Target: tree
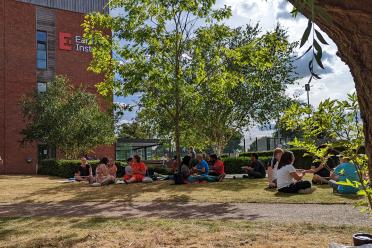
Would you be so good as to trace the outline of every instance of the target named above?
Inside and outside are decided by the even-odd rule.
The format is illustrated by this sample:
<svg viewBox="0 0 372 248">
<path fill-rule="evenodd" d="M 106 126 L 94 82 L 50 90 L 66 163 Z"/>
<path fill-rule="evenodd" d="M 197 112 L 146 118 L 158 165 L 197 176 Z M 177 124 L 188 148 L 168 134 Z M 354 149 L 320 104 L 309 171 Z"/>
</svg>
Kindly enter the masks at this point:
<svg viewBox="0 0 372 248">
<path fill-rule="evenodd" d="M 242 133 L 236 132 L 236 133 L 232 135 L 232 136 L 225 147 L 224 148 L 223 152 L 226 153 L 233 153 L 238 150 L 240 150 L 242 149 L 241 142 L 244 137 Z"/>
<path fill-rule="evenodd" d="M 355 84 L 364 126 L 366 152 L 368 157 L 372 158 L 372 107 L 370 100 L 372 97 L 372 59 L 370 55 L 372 52 L 372 42 L 370 38 L 370 34 L 372 19 L 372 1 L 358 0 L 349 1 L 341 0 L 329 0 L 315 1 L 316 11 L 321 13 L 315 16 L 308 5 L 303 5 L 304 2 L 314 2 L 314 0 L 288 0 L 302 13 L 316 23 L 322 30 L 326 32 L 329 36 L 336 44 L 338 48 L 338 55 L 349 67 L 353 76 Z M 369 175 L 372 175 L 372 159 L 371 159 L 368 161 Z M 329 18 L 323 18 L 325 13 Z"/>
<path fill-rule="evenodd" d="M 96 13 L 87 16 L 84 24 L 85 30 L 85 36 L 93 47 L 93 62 L 90 68 L 96 72 L 106 74 L 105 81 L 98 85 L 99 91 L 103 94 L 113 91 L 117 94 L 126 95 L 141 93 L 140 106 L 147 119 L 151 118 L 150 124 L 163 135 L 168 135 L 173 138 L 179 159 L 181 145 L 189 140 L 204 139 L 194 134 L 201 128 L 195 125 L 198 119 L 196 113 L 204 99 L 203 89 L 207 89 L 217 101 L 226 103 L 232 99 L 224 97 L 226 92 L 246 80 L 242 67 L 257 68 L 261 71 L 261 77 L 265 69 L 273 68 L 272 53 L 277 52 L 272 49 L 287 49 L 287 43 L 276 46 L 259 46 L 263 43 L 275 42 L 276 35 L 266 35 L 267 40 L 257 39 L 253 41 L 243 41 L 248 37 L 239 37 L 236 30 L 230 28 L 218 22 L 231 15 L 230 8 L 216 9 L 211 8 L 215 1 L 188 0 L 180 1 L 144 1 L 114 0 L 110 2 L 110 8 L 122 8 L 124 15 L 115 17 Z M 262 88 L 264 83 L 262 79 L 257 78 L 251 82 Z M 106 29 L 112 29 L 114 33 L 113 39 L 102 31 Z M 235 45 L 226 46 L 226 41 L 236 37 Z M 120 76 L 123 81 L 115 80 L 116 74 Z M 204 145 L 202 140 L 199 145 Z"/>
<path fill-rule="evenodd" d="M 56 147 L 64 154 L 66 158 L 76 158 L 85 154 L 100 145 L 111 144 L 115 141 L 114 128 L 114 121 L 111 113 L 106 113 L 101 111 L 95 95 L 87 92 L 82 87 L 76 88 L 70 85 L 68 80 L 63 77 L 56 77 L 54 80 L 48 83 L 46 92 L 42 93 L 35 92 L 32 96 L 26 96 L 22 98 L 21 103 L 22 112 L 27 125 L 22 131 L 23 138 L 23 142 L 36 142 Z"/>
<path fill-rule="evenodd" d="M 111 0 L 109 8 L 122 8 L 125 15 L 114 17 L 97 13 L 87 15 L 84 25 L 85 29 L 85 36 L 93 46 L 93 62 L 91 68 L 96 72 L 102 72 L 106 74 L 105 82 L 97 86 L 101 93 L 111 92 L 115 89 L 117 94 L 127 95 L 142 92 L 141 105 L 145 108 L 151 108 L 163 114 L 165 118 L 173 122 L 173 135 L 178 159 L 180 162 L 181 128 L 186 118 L 182 112 L 189 107 L 196 96 L 192 93 L 195 85 L 190 85 L 186 79 L 191 77 L 195 71 L 199 81 L 205 76 L 203 68 L 206 64 L 201 64 L 192 72 L 187 65 L 189 51 L 195 52 L 200 48 L 192 41 L 192 37 L 201 26 L 214 25 L 212 21 L 219 21 L 231 15 L 230 8 L 212 10 L 213 0 L 149 1 Z M 111 29 L 115 34 L 113 39 L 101 29 Z M 111 56 L 111 48 L 124 64 L 120 65 L 119 61 Z M 120 75 L 124 82 L 115 82 L 115 73 Z M 115 37 L 123 43 L 115 43 Z"/>
<path fill-rule="evenodd" d="M 137 121 L 135 121 L 131 123 L 124 123 L 120 125 L 119 130 L 119 137 L 121 137 L 133 139 L 142 139 L 151 138 L 151 136 L 149 133 L 141 123 Z"/>
<path fill-rule="evenodd" d="M 204 138 L 217 153 L 221 152 L 233 135 L 250 125 L 256 124 L 265 124 L 274 119 L 278 119 L 280 113 L 293 102 L 285 94 L 286 87 L 291 84 L 296 80 L 293 64 L 293 50 L 297 43 L 288 43 L 286 32 L 277 26 L 275 31 L 260 35 L 260 31 L 258 25 L 252 27 L 248 25 L 245 28 L 241 27 L 234 29 L 230 37 L 224 37 L 220 40 L 216 39 L 215 42 L 222 43 L 224 47 L 228 47 L 232 50 L 239 50 L 242 57 L 241 61 L 248 61 L 248 63 L 240 64 L 228 58 L 222 63 L 228 66 L 229 73 L 235 73 L 241 77 L 239 83 L 233 84 L 228 87 L 220 94 L 210 87 L 211 83 L 207 80 L 205 84 L 200 88 L 203 99 L 198 106 L 199 111 L 195 112 L 199 136 Z M 209 55 L 214 52 L 214 47 L 220 46 L 213 43 L 210 46 L 204 49 L 203 57 L 205 58 L 214 57 Z M 214 76 L 219 77 L 218 71 Z M 209 80 L 216 80 L 212 78 Z"/>
<path fill-rule="evenodd" d="M 305 149 L 309 155 L 315 157 L 315 161 L 326 164 L 330 150 L 338 149 L 342 155 L 349 157 L 358 168 L 360 182 L 340 182 L 340 184 L 352 186 L 361 189 L 358 193 L 367 197 L 363 205 L 372 213 L 372 190 L 366 178 L 367 172 L 367 157 L 362 151 L 364 140 L 363 126 L 358 118 L 359 114 L 359 106 L 357 100 L 356 94 L 349 94 L 347 100 L 344 101 L 328 99 L 320 103 L 319 107 L 315 110 L 308 107 L 297 104 L 292 105 L 285 113 L 280 122 L 289 130 L 293 129 L 300 130 L 303 134 L 303 138 L 299 139 L 295 138 L 291 145 Z"/>
</svg>

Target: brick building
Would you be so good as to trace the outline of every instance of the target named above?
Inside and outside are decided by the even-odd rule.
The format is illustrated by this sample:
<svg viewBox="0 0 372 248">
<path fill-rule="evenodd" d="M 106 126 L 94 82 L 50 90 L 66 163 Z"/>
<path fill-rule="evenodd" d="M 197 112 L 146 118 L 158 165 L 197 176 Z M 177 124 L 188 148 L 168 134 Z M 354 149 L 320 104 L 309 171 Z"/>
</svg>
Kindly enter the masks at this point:
<svg viewBox="0 0 372 248">
<path fill-rule="evenodd" d="M 56 156 L 54 150 L 42 144 L 28 144 L 24 146 L 20 143 L 21 137 L 20 132 L 25 125 L 20 110 L 19 101 L 22 96 L 35 90 L 46 91 L 46 82 L 50 81 L 55 75 L 66 75 L 75 85 L 85 84 L 89 92 L 96 92 L 94 85 L 102 80 L 101 76 L 86 71 L 91 59 L 90 49 L 81 38 L 83 30 L 81 26 L 85 13 L 96 11 L 107 11 L 104 7 L 106 0 L 0 0 L 0 155 L 4 161 L 0 166 L 0 174 L 36 174 L 38 159 Z M 114 158 L 115 154 L 115 147 L 99 147 L 94 153 L 98 158 L 104 155 Z"/>
</svg>

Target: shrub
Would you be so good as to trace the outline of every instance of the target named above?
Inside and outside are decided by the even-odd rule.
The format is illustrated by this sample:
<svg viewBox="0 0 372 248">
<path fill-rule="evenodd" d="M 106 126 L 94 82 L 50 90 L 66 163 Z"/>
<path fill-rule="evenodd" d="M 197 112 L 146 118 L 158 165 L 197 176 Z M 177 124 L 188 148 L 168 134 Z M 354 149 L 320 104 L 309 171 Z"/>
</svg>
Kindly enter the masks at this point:
<svg viewBox="0 0 372 248">
<path fill-rule="evenodd" d="M 295 148 L 293 149 L 289 149 L 294 153 L 295 159 L 294 167 L 298 169 L 310 169 L 310 168 L 313 163 L 314 157 L 306 155 L 306 150 L 302 149 Z M 250 158 L 253 153 L 257 153 L 259 157 L 259 159 L 263 162 L 266 167 L 267 165 L 271 159 L 273 154 L 273 151 L 265 151 L 263 152 L 251 152 L 243 153 L 239 154 L 239 158 L 244 158 L 250 160 Z"/>
<path fill-rule="evenodd" d="M 55 176 L 65 178 L 70 178 L 74 176 L 74 173 L 80 164 L 80 160 L 63 160 L 45 159 L 47 160 L 42 160 L 38 167 L 38 174 L 43 175 Z M 162 174 L 169 174 L 169 170 L 165 168 L 157 166 L 152 165 L 148 166 L 150 174 L 156 172 Z M 125 171 L 126 162 L 118 161 L 114 161 L 118 168 L 117 173 L 117 177 L 121 177 L 124 175 Z M 92 167 L 94 175 L 95 174 L 95 170 L 99 162 L 98 160 L 90 160 L 89 163 Z"/>
</svg>

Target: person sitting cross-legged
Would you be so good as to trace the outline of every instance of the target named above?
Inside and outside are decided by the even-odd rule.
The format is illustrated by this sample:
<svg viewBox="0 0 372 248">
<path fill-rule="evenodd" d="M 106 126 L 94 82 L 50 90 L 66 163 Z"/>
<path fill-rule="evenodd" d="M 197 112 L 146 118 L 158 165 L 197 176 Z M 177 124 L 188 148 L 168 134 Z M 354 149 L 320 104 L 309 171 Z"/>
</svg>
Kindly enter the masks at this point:
<svg viewBox="0 0 372 248">
<path fill-rule="evenodd" d="M 203 159 L 203 155 L 201 154 L 199 154 L 196 156 L 197 164 L 195 168 L 195 172 L 196 171 L 198 175 L 205 176 L 207 176 L 209 172 L 209 167 L 207 162 Z"/>
<path fill-rule="evenodd" d="M 357 167 L 352 163 L 351 163 L 349 158 L 348 157 L 344 157 L 342 158 L 341 159 L 341 164 L 336 167 L 334 171 L 331 175 L 331 180 L 328 181 L 328 183 L 333 189 L 335 193 L 346 194 L 356 194 L 359 190 L 359 188 L 356 188 L 351 186 L 341 185 L 337 183 L 340 182 L 345 182 L 348 180 L 352 182 L 360 182 L 359 176 L 357 171 Z"/>
<path fill-rule="evenodd" d="M 314 189 L 309 181 L 304 181 L 302 180 L 306 172 L 300 172 L 302 173 L 297 172 L 297 171 L 293 165 L 295 159 L 293 153 L 289 151 L 285 151 L 281 157 L 278 165 L 277 176 L 277 187 L 279 192 L 288 193 L 304 193 L 302 194 L 311 193 L 315 190 Z"/>
<path fill-rule="evenodd" d="M 146 166 L 141 160 L 140 156 L 138 155 L 134 155 L 133 160 L 131 163 L 132 174 L 129 178 L 125 179 L 124 180 L 125 183 L 133 183 L 142 182 L 146 174 L 146 170 L 147 170 Z"/>
<path fill-rule="evenodd" d="M 75 173 L 74 177 L 76 181 L 86 181 L 90 183 L 92 183 L 94 180 L 92 169 L 92 168 L 88 163 L 86 158 L 84 157 L 82 158 L 81 159 L 81 163 L 75 172 Z"/>
<path fill-rule="evenodd" d="M 224 165 L 223 161 L 220 160 L 216 154 L 214 154 L 210 155 L 210 157 L 212 166 L 211 171 L 210 170 L 209 175 L 218 177 L 218 181 L 220 181 L 220 182 L 224 179 L 225 175 Z"/>
<path fill-rule="evenodd" d="M 265 178 L 266 176 L 266 171 L 264 167 L 264 166 L 260 160 L 258 160 L 258 155 L 257 153 L 253 153 L 251 156 L 251 165 L 248 167 L 244 167 L 244 169 L 247 173 L 249 175 L 244 175 L 243 178 Z"/>
<path fill-rule="evenodd" d="M 105 157 L 104 157 L 100 160 L 99 164 L 96 169 L 96 183 L 97 183 L 102 186 L 114 183 L 115 181 L 115 176 L 114 178 L 111 174 L 110 176 L 110 171 L 108 167 L 109 159 Z M 95 186 L 97 185 L 92 185 Z"/>
<path fill-rule="evenodd" d="M 107 165 L 109 173 L 109 176 L 110 174 L 113 178 L 115 180 L 117 176 L 117 167 L 113 160 L 110 157 L 109 161 L 108 165 Z"/>
</svg>

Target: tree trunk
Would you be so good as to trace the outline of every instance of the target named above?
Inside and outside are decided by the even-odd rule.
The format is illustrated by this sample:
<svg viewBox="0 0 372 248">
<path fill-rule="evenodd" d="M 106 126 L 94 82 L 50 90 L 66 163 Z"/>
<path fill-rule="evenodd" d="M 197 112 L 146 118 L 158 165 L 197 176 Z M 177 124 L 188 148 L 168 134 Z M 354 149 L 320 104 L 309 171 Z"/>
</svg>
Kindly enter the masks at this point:
<svg viewBox="0 0 372 248">
<path fill-rule="evenodd" d="M 330 16 L 333 22 L 328 23 L 318 16 L 315 19 L 316 24 L 336 43 L 339 51 L 337 55 L 349 66 L 354 80 L 360 106 L 364 127 L 365 137 L 366 153 L 369 159 L 368 165 L 370 178 L 372 174 L 372 83 L 372 1 L 366 0 L 318 0 L 315 5 L 322 7 Z M 303 14 L 308 17 L 312 15 L 306 9 Z M 295 0 L 288 0 L 293 4 L 295 5 Z"/>
</svg>

